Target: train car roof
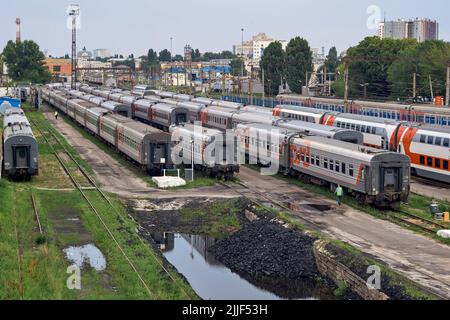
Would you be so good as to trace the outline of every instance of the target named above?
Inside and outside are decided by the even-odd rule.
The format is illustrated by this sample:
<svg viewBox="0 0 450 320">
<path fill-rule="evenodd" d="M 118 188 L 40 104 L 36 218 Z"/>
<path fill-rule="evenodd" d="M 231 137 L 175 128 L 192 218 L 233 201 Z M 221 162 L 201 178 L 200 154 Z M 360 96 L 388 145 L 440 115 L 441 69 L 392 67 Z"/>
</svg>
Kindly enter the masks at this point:
<svg viewBox="0 0 450 320">
<path fill-rule="evenodd" d="M 170 134 L 161 130 L 151 126 L 138 121 L 132 121 L 121 124 L 125 127 L 133 130 L 144 135 L 149 134 L 158 134 L 162 136 L 167 136 L 168 140 L 170 140 Z"/>
<path fill-rule="evenodd" d="M 431 105 L 419 104 L 404 104 L 392 102 L 379 102 L 369 101 L 353 100 L 348 102 L 348 104 L 352 104 L 363 107 L 383 109 L 403 110 L 407 110 L 411 107 L 416 111 L 433 114 L 441 114 L 450 115 L 450 108 Z M 310 101 L 317 102 L 325 104 L 344 105 L 344 100 L 341 99 L 317 97 L 308 97 L 299 95 L 291 94 L 282 94 L 277 96 L 278 99 L 286 101 Z"/>
<path fill-rule="evenodd" d="M 195 137 L 201 137 L 204 141 L 206 137 L 207 138 L 218 135 L 223 135 L 223 132 L 219 130 L 215 129 L 207 128 L 202 126 L 187 123 L 179 125 L 176 126 L 174 125 L 170 127 L 170 132 L 173 133 L 179 130 L 183 132 L 189 133 L 189 134 L 194 136 Z"/>
<path fill-rule="evenodd" d="M 134 120 L 130 119 L 132 118 L 125 117 L 121 115 L 117 114 L 112 114 L 110 113 L 104 116 L 103 115 L 103 119 L 111 120 L 111 121 L 122 124 L 125 123 L 129 122 L 133 122 Z M 107 110 L 106 108 L 105 110 Z"/>
<path fill-rule="evenodd" d="M 106 101 L 100 104 L 101 107 L 109 110 L 114 112 L 123 111 L 130 111 L 131 109 L 131 107 L 127 105 L 120 103 L 112 101 Z"/>
<path fill-rule="evenodd" d="M 257 106 L 252 105 L 248 105 L 246 106 L 241 108 L 242 111 L 256 112 L 257 113 L 271 114 L 273 113 L 273 109 L 272 108 Z"/>
<path fill-rule="evenodd" d="M 228 117 L 231 117 L 235 112 L 236 114 L 237 110 L 215 106 L 210 106 L 206 108 L 206 110 L 207 112 L 212 114 L 217 115 Z"/>
<path fill-rule="evenodd" d="M 276 122 L 279 118 L 278 117 L 274 117 L 271 115 L 261 113 L 257 113 L 248 111 L 240 111 L 242 112 L 234 113 L 232 114 L 233 120 L 237 120 L 239 121 L 251 123 L 255 123 L 255 122 L 267 124 L 272 125 L 275 120 Z"/>
<path fill-rule="evenodd" d="M 243 124 L 239 124 L 236 129 L 244 129 L 257 130 L 259 135 L 262 131 L 272 138 L 277 137 L 275 138 L 282 139 L 289 139 L 290 137 L 294 137 L 298 135 L 299 133 L 295 131 L 289 129 L 261 123 L 247 123 Z"/>
</svg>

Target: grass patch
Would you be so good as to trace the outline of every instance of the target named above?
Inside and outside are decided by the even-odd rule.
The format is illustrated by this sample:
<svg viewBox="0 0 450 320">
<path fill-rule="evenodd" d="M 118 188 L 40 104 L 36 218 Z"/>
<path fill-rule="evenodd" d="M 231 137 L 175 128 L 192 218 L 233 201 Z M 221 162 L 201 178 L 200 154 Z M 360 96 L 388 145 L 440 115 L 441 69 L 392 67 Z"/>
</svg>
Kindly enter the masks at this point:
<svg viewBox="0 0 450 320">
<path fill-rule="evenodd" d="M 183 208 L 179 210 L 180 214 L 180 223 L 194 226 L 193 234 L 205 234 L 217 239 L 223 239 L 228 235 L 240 229 L 241 225 L 239 221 L 238 214 L 240 212 L 241 208 L 239 200 L 227 200 L 225 201 L 217 201 L 206 206 L 202 206 L 197 208 Z"/>
<path fill-rule="evenodd" d="M 67 265 L 60 253 L 60 249 L 53 243 L 36 241 L 41 237 L 37 231 L 37 225 L 32 212 L 30 191 L 3 180 L 0 184 L 0 250 L 2 254 L 0 261 L 0 299 L 4 300 L 33 299 L 77 299 L 77 293 L 68 290 L 65 284 L 67 277 L 66 271 Z M 41 213 L 41 218 L 45 220 L 45 214 Z"/>
</svg>

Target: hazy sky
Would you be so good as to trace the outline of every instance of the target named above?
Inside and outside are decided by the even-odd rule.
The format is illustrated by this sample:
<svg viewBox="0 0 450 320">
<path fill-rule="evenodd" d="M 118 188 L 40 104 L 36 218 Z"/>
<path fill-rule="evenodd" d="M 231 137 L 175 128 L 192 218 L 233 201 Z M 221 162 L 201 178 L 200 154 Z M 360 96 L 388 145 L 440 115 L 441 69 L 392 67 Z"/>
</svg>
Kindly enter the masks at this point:
<svg viewBox="0 0 450 320">
<path fill-rule="evenodd" d="M 170 36 L 174 38 L 173 43 L 174 53 L 182 53 L 184 45 L 188 43 L 202 51 L 212 51 L 231 50 L 233 44 L 241 42 L 241 27 L 245 28 L 245 39 L 262 31 L 275 38 L 288 40 L 297 35 L 306 38 L 313 47 L 329 47 L 334 45 L 341 51 L 357 43 L 366 36 L 376 34 L 376 30 L 367 28 L 368 13 L 367 8 L 372 5 L 378 6 L 383 17 L 385 12 L 388 19 L 426 17 L 438 20 L 440 24 L 440 39 L 450 40 L 450 2 L 446 0 L 321 0 L 308 1 L 304 0 L 231 0 L 224 1 L 204 0 L 173 0 L 161 1 L 139 0 L 116 1 L 106 0 L 24 0 L 12 0 L 2 7 L 0 14 L 0 51 L 9 39 L 15 39 L 15 18 L 20 17 L 22 21 L 22 39 L 32 39 L 51 55 L 62 55 L 70 52 L 71 39 L 69 30 L 66 26 L 66 10 L 69 4 L 75 2 L 80 4 L 82 13 L 79 34 L 78 47 L 86 46 L 90 50 L 97 48 L 106 48 L 114 53 L 143 55 L 150 47 L 159 50 L 170 47 Z"/>
</svg>

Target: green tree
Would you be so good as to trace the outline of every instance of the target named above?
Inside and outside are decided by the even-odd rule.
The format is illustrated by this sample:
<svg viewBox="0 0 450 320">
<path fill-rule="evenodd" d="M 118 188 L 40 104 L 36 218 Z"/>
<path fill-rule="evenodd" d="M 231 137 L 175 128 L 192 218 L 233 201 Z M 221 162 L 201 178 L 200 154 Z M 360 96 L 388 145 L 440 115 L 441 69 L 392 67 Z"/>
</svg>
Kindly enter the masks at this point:
<svg viewBox="0 0 450 320">
<path fill-rule="evenodd" d="M 260 66 L 261 70 L 264 70 L 265 78 L 265 82 L 264 86 L 266 94 L 277 94 L 279 86 L 281 83 L 281 78 L 285 76 L 285 53 L 280 42 L 277 41 L 270 44 L 265 50 L 260 62 Z"/>
<path fill-rule="evenodd" d="M 362 96 L 364 88 L 362 85 L 367 83 L 367 90 L 368 96 L 377 97 L 389 97 L 391 94 L 391 86 L 388 80 L 388 71 L 391 66 L 400 56 L 405 49 L 417 46 L 417 41 L 409 39 L 402 40 L 390 39 L 382 39 L 375 36 L 373 37 L 367 37 L 356 46 L 347 50 L 347 56 L 343 59 L 349 65 L 349 91 L 350 95 L 357 95 Z"/>
<path fill-rule="evenodd" d="M 311 49 L 307 41 L 299 37 L 296 37 L 290 41 L 286 49 L 286 76 L 289 86 L 292 91 L 297 93 L 301 93 L 302 85 L 306 85 L 306 72 L 313 72 L 312 54 Z"/>
<path fill-rule="evenodd" d="M 184 57 L 182 55 L 178 54 L 174 56 L 173 60 L 176 61 L 183 61 L 184 59 Z"/>
<path fill-rule="evenodd" d="M 202 56 L 200 51 L 198 50 L 200 49 L 194 49 L 196 50 L 192 51 L 192 61 L 194 62 L 198 62 L 202 60 Z"/>
<path fill-rule="evenodd" d="M 326 59 L 325 66 L 328 73 L 335 73 L 336 71 L 336 69 L 339 63 L 339 60 L 336 47 L 335 47 L 330 48 L 330 49 Z"/>
<path fill-rule="evenodd" d="M 166 49 L 162 50 L 159 54 L 159 61 L 163 62 L 167 62 L 171 61 L 171 54 L 169 50 Z"/>
<path fill-rule="evenodd" d="M 240 76 L 242 71 L 244 76 L 247 76 L 247 72 L 243 64 L 243 59 L 239 58 L 236 58 L 232 60 L 230 65 L 231 69 L 231 74 L 234 76 Z"/>
<path fill-rule="evenodd" d="M 33 41 L 27 40 L 23 42 L 17 43 L 9 41 L 3 51 L 4 60 L 8 67 L 9 76 L 15 81 L 21 82 L 44 83 L 51 81 L 51 75 L 45 65 L 45 56 L 40 50 L 38 45 Z"/>
<path fill-rule="evenodd" d="M 435 96 L 445 96 L 446 70 L 447 65 L 450 58 L 450 43 L 441 41 L 426 41 L 413 47 L 409 47 L 402 52 L 400 56 L 390 67 L 388 71 L 388 79 L 392 86 L 391 94 L 391 98 L 398 99 L 396 98 L 404 99 L 413 97 L 413 74 L 416 73 L 417 85 L 416 96 L 431 96 L 429 81 L 431 76 L 433 88 L 433 92 Z"/>
<path fill-rule="evenodd" d="M 150 48 L 147 54 L 147 60 L 149 64 L 150 65 L 155 66 L 159 64 L 158 56 L 157 52 Z"/>
</svg>

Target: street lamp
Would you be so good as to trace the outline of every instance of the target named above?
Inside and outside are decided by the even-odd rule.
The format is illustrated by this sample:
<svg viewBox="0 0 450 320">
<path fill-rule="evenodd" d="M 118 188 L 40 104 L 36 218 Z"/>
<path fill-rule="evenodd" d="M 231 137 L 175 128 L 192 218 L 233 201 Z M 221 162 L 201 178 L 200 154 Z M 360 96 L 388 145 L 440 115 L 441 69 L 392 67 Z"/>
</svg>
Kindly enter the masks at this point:
<svg viewBox="0 0 450 320">
<path fill-rule="evenodd" d="M 241 56 L 242 60 L 241 71 L 241 77 L 243 77 L 243 72 L 245 60 L 244 59 L 244 28 L 241 28 Z"/>
</svg>

